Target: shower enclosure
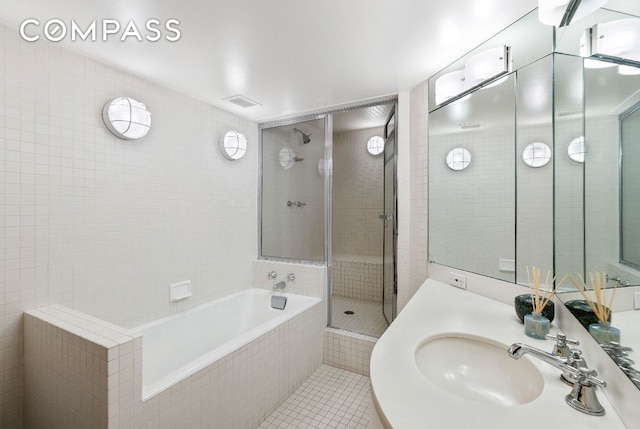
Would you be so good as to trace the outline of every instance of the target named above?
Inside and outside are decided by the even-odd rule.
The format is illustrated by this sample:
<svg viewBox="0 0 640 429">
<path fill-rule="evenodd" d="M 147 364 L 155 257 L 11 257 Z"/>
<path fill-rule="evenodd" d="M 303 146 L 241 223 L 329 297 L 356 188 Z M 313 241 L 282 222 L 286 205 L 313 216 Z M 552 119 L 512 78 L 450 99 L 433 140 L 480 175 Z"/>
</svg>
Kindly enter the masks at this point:
<svg viewBox="0 0 640 429">
<path fill-rule="evenodd" d="M 379 337 L 395 316 L 396 288 L 396 256 L 395 141 L 395 99 L 382 102 L 329 112 L 311 117 L 298 118 L 261 125 L 261 198 L 260 257 L 268 259 L 326 264 L 329 289 L 329 326 Z M 380 149 L 371 154 L 367 148 L 371 139 Z"/>
</svg>

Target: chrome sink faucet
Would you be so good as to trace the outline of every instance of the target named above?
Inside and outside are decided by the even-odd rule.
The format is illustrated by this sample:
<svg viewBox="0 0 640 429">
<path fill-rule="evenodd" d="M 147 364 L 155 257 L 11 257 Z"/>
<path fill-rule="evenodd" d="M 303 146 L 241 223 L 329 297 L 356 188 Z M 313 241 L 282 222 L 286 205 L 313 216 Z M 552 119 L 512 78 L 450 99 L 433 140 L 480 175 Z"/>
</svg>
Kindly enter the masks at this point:
<svg viewBox="0 0 640 429">
<path fill-rule="evenodd" d="M 570 339 L 563 334 L 559 333 L 556 335 L 546 335 L 547 339 L 555 340 L 556 343 L 551 354 L 562 357 L 568 358 L 570 357 L 569 365 L 577 369 L 581 367 L 587 368 L 588 366 L 585 359 L 582 356 L 582 351 L 576 348 L 571 348 L 568 346 L 576 346 L 580 344 L 578 340 Z M 577 381 L 576 375 L 564 370 L 560 378 L 562 381 L 571 386 L 574 386 Z"/>
<path fill-rule="evenodd" d="M 574 356 L 581 356 L 580 350 L 575 349 L 571 356 L 563 357 L 555 355 L 522 343 L 514 343 L 507 350 L 510 356 L 517 360 L 525 354 L 529 354 L 559 369 L 565 373 L 570 374 L 575 381 L 571 392 L 565 398 L 566 402 L 572 407 L 577 410 L 587 414 L 600 416 L 605 414 L 605 410 L 599 402 L 596 395 L 596 386 L 606 387 L 606 382 L 596 377 L 598 373 L 583 366 L 574 367 Z"/>
</svg>

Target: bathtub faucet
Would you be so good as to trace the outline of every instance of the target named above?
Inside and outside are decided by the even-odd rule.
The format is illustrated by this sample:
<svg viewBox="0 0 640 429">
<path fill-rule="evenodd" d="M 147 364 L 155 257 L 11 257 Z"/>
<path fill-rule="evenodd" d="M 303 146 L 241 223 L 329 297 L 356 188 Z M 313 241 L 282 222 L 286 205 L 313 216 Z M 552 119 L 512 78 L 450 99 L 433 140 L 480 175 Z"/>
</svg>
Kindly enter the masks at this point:
<svg viewBox="0 0 640 429">
<path fill-rule="evenodd" d="M 281 281 L 277 283 L 273 286 L 274 291 L 275 290 L 280 289 L 284 289 L 286 287 L 286 283 L 283 281 Z"/>
</svg>

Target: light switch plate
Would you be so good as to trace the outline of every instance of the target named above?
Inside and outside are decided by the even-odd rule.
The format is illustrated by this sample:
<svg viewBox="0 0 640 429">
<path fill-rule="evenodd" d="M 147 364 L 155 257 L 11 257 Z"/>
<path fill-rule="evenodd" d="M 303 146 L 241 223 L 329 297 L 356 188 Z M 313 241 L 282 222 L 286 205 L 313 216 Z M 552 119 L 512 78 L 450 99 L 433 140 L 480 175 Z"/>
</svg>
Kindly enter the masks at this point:
<svg viewBox="0 0 640 429">
<path fill-rule="evenodd" d="M 639 308 L 640 310 L 640 292 L 635 292 L 634 295 L 634 309 L 638 310 Z"/>
</svg>

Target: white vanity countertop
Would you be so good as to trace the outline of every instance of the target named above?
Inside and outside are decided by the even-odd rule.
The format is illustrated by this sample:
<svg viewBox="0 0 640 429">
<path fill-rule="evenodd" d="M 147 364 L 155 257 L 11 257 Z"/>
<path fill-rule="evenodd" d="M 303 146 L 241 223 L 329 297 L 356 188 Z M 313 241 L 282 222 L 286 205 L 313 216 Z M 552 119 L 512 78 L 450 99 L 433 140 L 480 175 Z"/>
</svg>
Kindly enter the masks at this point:
<svg viewBox="0 0 640 429">
<path fill-rule="evenodd" d="M 606 410 L 605 416 L 591 416 L 573 409 L 564 401 L 571 388 L 559 380 L 561 371 L 535 358 L 525 355 L 520 359 L 527 359 L 539 369 L 544 378 L 544 389 L 540 397 L 527 404 L 515 406 L 506 406 L 462 398 L 446 391 L 428 381 L 416 366 L 414 358 L 416 349 L 429 337 L 449 333 L 461 333 L 485 337 L 504 344 L 506 355 L 508 345 L 518 341 L 549 352 L 553 349 L 554 342 L 547 340 L 537 340 L 524 335 L 524 327 L 518 319 L 512 306 L 429 279 L 422 286 L 376 344 L 371 357 L 370 377 L 372 390 L 384 419 L 395 429 L 403 429 L 432 427 L 461 428 L 471 427 L 493 429 L 497 428 L 538 429 L 545 428 L 620 429 L 625 427 L 599 387 L 596 395 Z M 552 333 L 557 332 L 557 327 L 552 323 Z M 584 358 L 590 363 L 588 355 Z M 598 367 L 591 365 L 592 370 Z"/>
</svg>

